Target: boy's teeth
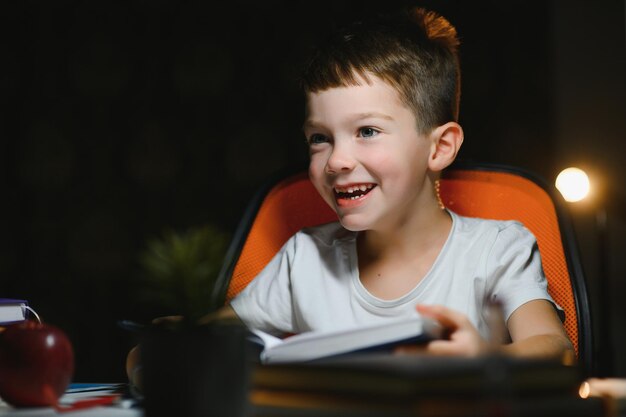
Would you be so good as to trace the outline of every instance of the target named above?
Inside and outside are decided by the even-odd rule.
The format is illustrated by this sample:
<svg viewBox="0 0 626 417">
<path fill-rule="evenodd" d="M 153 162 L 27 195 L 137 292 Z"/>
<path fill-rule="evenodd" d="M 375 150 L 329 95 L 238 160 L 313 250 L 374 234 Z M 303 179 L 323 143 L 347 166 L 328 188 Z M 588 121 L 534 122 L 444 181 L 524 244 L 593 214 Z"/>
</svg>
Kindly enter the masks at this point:
<svg viewBox="0 0 626 417">
<path fill-rule="evenodd" d="M 337 197 L 342 199 L 355 200 L 361 198 L 368 193 L 371 189 L 376 186 L 373 184 L 362 184 L 358 185 L 345 187 L 335 187 L 335 192 L 337 193 Z"/>
<path fill-rule="evenodd" d="M 337 192 L 344 193 L 355 193 L 353 192 L 359 191 L 364 192 L 373 187 L 373 185 L 369 184 L 368 185 L 364 184 L 360 184 L 362 185 L 352 186 L 342 189 L 337 188 L 335 189 Z"/>
</svg>

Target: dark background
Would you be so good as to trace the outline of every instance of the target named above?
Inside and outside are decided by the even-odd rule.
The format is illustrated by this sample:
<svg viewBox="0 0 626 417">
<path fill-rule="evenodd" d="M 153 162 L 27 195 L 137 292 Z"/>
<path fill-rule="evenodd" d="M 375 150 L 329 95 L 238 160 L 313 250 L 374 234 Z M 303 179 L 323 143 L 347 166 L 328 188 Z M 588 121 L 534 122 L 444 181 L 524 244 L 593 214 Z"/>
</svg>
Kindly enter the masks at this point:
<svg viewBox="0 0 626 417">
<path fill-rule="evenodd" d="M 75 380 L 122 381 L 123 361 L 134 337 L 116 327 L 116 319 L 127 318 L 143 321 L 163 312 L 142 305 L 139 254 L 150 240 L 168 229 L 181 230 L 211 224 L 231 234 L 255 189 L 275 171 L 307 163 L 307 155 L 301 130 L 303 102 L 297 83 L 298 66 L 312 44 L 336 25 L 364 14 L 410 4 L 424 5 L 445 15 L 458 29 L 462 42 L 463 93 L 460 115 L 467 137 L 460 158 L 509 164 L 532 170 L 552 182 L 559 170 L 574 164 L 588 170 L 596 187 L 595 200 L 571 208 L 595 313 L 608 308 L 612 321 L 595 316 L 596 331 L 609 322 L 609 339 L 598 347 L 601 359 L 615 357 L 604 365 L 605 373 L 626 376 L 626 310 L 620 296 L 625 293 L 625 214 L 618 203 L 624 201 L 626 108 L 625 103 L 625 9 L 623 1 L 484 1 L 348 2 L 314 1 L 215 2 L 158 0 L 24 1 L 0 5 L 0 138 L 1 202 L 0 297 L 26 298 L 45 320 L 66 330 L 77 352 Z M 599 255 L 595 213 L 610 203 L 608 250 Z M 602 283 L 608 284 L 610 300 L 602 296 Z"/>
</svg>

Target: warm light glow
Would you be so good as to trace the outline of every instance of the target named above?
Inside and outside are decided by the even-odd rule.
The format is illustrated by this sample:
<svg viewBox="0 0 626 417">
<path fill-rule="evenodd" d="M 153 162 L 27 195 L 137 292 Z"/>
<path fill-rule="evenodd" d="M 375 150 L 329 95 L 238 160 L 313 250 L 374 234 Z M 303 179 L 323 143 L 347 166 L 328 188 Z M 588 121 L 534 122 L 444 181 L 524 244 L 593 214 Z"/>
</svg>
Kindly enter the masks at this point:
<svg viewBox="0 0 626 417">
<path fill-rule="evenodd" d="M 579 388 L 579 395 L 580 397 L 585 399 L 588 398 L 591 390 L 590 385 L 586 380 L 585 382 L 583 382 Z"/>
<path fill-rule="evenodd" d="M 576 202 L 582 200 L 589 194 L 590 188 L 590 184 L 588 176 L 583 170 L 573 167 L 564 169 L 557 177 L 555 185 L 561 193 L 566 201 L 571 202 Z"/>
</svg>

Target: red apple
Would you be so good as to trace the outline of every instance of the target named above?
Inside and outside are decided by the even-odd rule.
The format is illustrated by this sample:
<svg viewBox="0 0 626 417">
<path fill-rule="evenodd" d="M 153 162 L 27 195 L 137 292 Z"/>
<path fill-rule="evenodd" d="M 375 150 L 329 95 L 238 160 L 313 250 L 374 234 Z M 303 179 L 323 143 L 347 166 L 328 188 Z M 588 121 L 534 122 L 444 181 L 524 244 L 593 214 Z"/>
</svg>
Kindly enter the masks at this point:
<svg viewBox="0 0 626 417">
<path fill-rule="evenodd" d="M 32 321 L 26 321 L 10 325 L 0 334 L 0 397 L 10 404 L 16 406 L 47 406 L 56 405 L 59 397 L 63 394 L 71 380 L 74 367 L 73 349 L 69 340 L 61 330 L 53 326 Z"/>
</svg>

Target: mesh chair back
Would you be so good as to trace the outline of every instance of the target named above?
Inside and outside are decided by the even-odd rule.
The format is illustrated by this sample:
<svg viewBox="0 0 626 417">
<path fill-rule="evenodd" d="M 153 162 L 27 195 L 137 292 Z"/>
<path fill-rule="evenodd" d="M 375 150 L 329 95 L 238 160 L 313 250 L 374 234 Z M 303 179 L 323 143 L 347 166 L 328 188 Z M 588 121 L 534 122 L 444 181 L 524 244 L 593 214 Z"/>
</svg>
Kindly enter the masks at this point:
<svg viewBox="0 0 626 417">
<path fill-rule="evenodd" d="M 591 359 L 591 338 L 588 302 L 580 265 L 569 224 L 562 218 L 566 216 L 553 192 L 539 180 L 528 173 L 506 167 L 481 165 L 449 168 L 443 174 L 440 185 L 440 195 L 445 206 L 461 215 L 491 219 L 521 221 L 537 238 L 544 270 L 548 280 L 550 294 L 566 313 L 564 325 L 579 357 L 589 366 Z M 337 220 L 336 215 L 321 198 L 312 185 L 305 173 L 299 173 L 277 183 L 255 203 L 241 225 L 230 252 L 231 262 L 225 264 L 218 290 L 227 301 L 239 293 L 263 268 L 289 238 L 300 229 Z"/>
<path fill-rule="evenodd" d="M 337 221 L 337 216 L 323 200 L 317 192 L 308 178 L 307 173 L 300 173 L 281 181 L 271 188 L 262 201 L 244 244 L 233 271 L 226 295 L 226 301 L 230 300 L 242 290 L 263 268 L 272 258 L 289 238 L 302 228 Z"/>
</svg>

